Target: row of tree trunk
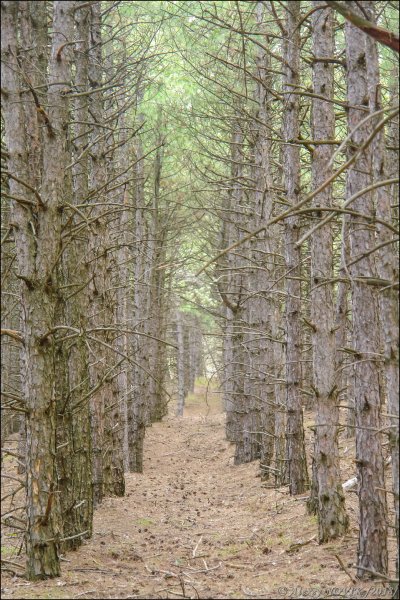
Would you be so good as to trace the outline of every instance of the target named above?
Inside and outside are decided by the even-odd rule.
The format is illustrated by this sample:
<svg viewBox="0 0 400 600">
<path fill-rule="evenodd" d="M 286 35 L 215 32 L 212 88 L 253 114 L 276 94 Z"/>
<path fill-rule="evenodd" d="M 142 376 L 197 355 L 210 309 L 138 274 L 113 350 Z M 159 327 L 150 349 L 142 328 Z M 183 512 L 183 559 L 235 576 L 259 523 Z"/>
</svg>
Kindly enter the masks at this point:
<svg viewBox="0 0 400 600">
<path fill-rule="evenodd" d="M 177 416 L 183 416 L 185 401 L 189 393 L 194 393 L 196 379 L 205 376 L 205 361 L 203 345 L 201 322 L 198 315 L 194 313 L 187 313 L 177 310 L 175 317 L 175 323 L 177 354 L 176 366 L 177 396 L 177 407 L 176 412 Z"/>
<path fill-rule="evenodd" d="M 335 16 L 331 8 L 317 0 L 312 5 L 310 35 L 311 73 L 306 74 L 302 55 L 302 2 L 286 2 L 279 18 L 280 35 L 268 33 L 266 22 L 279 16 L 259 1 L 255 14 L 257 54 L 252 67 L 247 53 L 230 50 L 233 58 L 215 57 L 221 68 L 231 70 L 234 59 L 238 85 L 229 87 L 230 125 L 230 173 L 216 185 L 226 190 L 220 213 L 221 229 L 218 244 L 220 255 L 214 268 L 214 279 L 222 304 L 223 348 L 222 384 L 226 414 L 226 436 L 235 446 L 235 464 L 260 459 L 261 476 L 289 485 L 290 495 L 309 493 L 308 510 L 318 515 L 320 544 L 345 534 L 349 526 L 339 461 L 340 406 L 344 407 L 351 436 L 355 434 L 360 526 L 357 576 L 388 572 L 387 533 L 388 524 L 383 446 L 389 441 L 392 464 L 394 507 L 398 515 L 398 365 L 397 262 L 392 208 L 397 174 L 387 124 L 399 113 L 394 106 L 382 106 L 378 51 L 375 40 L 347 21 L 344 27 L 345 63 L 336 59 Z M 314 442 L 312 472 L 308 474 L 303 419 L 304 407 L 315 409 Z M 337 97 L 334 69 L 340 63 L 348 91 L 342 102 Z M 375 23 L 374 3 L 366 1 L 353 9 Z M 338 130 L 346 137 L 345 158 L 338 162 L 336 135 Z M 278 59 L 280 64 L 281 85 L 271 77 Z M 222 11 L 215 23 L 227 22 L 232 14 Z M 277 56 L 275 38 L 281 38 L 282 57 Z M 305 87 L 301 77 L 312 76 L 312 87 Z M 312 140 L 303 140 L 305 124 Z M 251 107 L 248 103 L 251 80 L 253 92 Z M 338 115 L 337 105 L 345 106 L 345 114 Z M 337 178 L 344 172 L 345 185 Z M 343 203 L 336 201 L 344 191 Z"/>
<path fill-rule="evenodd" d="M 210 102 L 185 129 L 192 134 L 199 122 L 209 141 L 196 166 L 211 192 L 204 203 L 220 255 L 208 275 L 216 301 L 222 344 L 213 357 L 220 380 L 226 414 L 226 438 L 234 444 L 236 465 L 259 459 L 262 478 L 288 487 L 291 495 L 310 493 L 308 510 L 317 514 L 320 543 L 345 534 L 348 524 L 340 467 L 339 435 L 344 426 L 355 441 L 360 519 L 358 577 L 388 573 L 388 517 L 384 463 L 386 443 L 391 458 L 394 507 L 398 515 L 398 324 L 395 202 L 397 191 L 398 136 L 396 98 L 383 97 L 377 43 L 350 22 L 339 24 L 327 3 L 315 0 L 308 14 L 305 3 L 218 3 L 205 21 L 209 47 L 206 69 L 196 62 L 196 77 L 202 77 Z M 111 2 L 2 2 L 2 29 L 4 141 L 2 147 L 5 233 L 2 239 L 2 348 L 2 409 L 9 415 L 4 436 L 23 424 L 18 467 L 25 472 L 27 575 L 31 580 L 59 575 L 59 551 L 79 545 L 92 531 L 93 508 L 107 495 L 124 495 L 124 471 L 142 471 L 145 427 L 167 414 L 169 374 L 176 370 L 178 416 L 196 379 L 206 372 L 201 319 L 171 293 L 180 256 L 178 228 L 193 219 L 190 210 L 180 209 L 179 189 L 162 188 L 165 116 L 157 105 L 157 126 L 152 130 L 146 119 L 145 99 L 157 28 L 144 29 L 132 45 L 120 13 Z M 304 408 L 315 410 L 312 468 L 307 465 Z M 366 0 L 353 7 L 374 23 L 374 3 Z M 203 11 L 198 12 L 190 27 L 203 27 Z"/>
<path fill-rule="evenodd" d="M 25 471 L 26 501 L 24 524 L 26 531 L 27 575 L 29 579 L 52 577 L 60 574 L 60 551 L 79 545 L 92 531 L 93 508 L 107 495 L 124 495 L 124 471 L 142 471 L 144 427 L 165 414 L 167 362 L 165 342 L 168 316 L 166 270 L 158 267 L 165 262 L 167 230 L 160 204 L 160 181 L 163 158 L 160 134 L 146 172 L 139 130 L 144 125 L 140 107 L 144 83 L 143 47 L 130 57 L 118 33 L 105 37 L 105 31 L 119 25 L 100 3 L 52 2 L 2 2 L 2 31 L 5 181 L 4 199 L 8 226 L 3 280 L 6 291 L 2 327 L 4 350 L 3 407 L 8 414 L 19 414 L 23 424 L 20 469 Z M 137 117 L 127 119 L 128 108 Z"/>
</svg>

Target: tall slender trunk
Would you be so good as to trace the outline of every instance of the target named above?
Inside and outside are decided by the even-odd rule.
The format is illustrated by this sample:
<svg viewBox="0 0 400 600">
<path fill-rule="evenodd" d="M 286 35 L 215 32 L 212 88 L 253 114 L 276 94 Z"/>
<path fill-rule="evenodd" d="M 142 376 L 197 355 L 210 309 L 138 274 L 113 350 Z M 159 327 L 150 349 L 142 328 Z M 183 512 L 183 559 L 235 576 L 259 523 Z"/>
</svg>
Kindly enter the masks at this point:
<svg viewBox="0 0 400 600">
<path fill-rule="evenodd" d="M 232 315 L 231 325 L 232 329 L 232 374 L 231 397 L 232 414 L 230 420 L 233 426 L 233 439 L 235 443 L 235 464 L 242 464 L 259 458 L 259 442 L 257 438 L 258 422 L 256 405 L 249 377 L 251 366 L 251 358 L 248 351 L 249 337 L 249 313 L 251 309 L 247 302 L 247 298 L 249 287 L 249 265 L 250 247 L 247 243 L 240 251 L 231 253 L 228 257 L 228 264 L 231 271 L 229 281 L 229 302 Z M 232 163 L 231 171 L 232 175 L 232 188 L 230 196 L 230 216 L 235 239 L 239 239 L 248 217 L 242 216 L 246 209 L 246 201 L 243 188 L 244 168 L 244 134 L 240 120 L 235 118 L 233 126 L 231 151 Z"/>
<path fill-rule="evenodd" d="M 116 299 L 112 283 L 113 261 L 107 205 L 108 201 L 107 182 L 110 175 L 106 159 L 107 146 L 102 125 L 106 117 L 105 97 L 101 90 L 93 95 L 90 107 L 90 114 L 96 125 L 92 126 L 89 177 L 89 202 L 93 204 L 89 213 L 93 219 L 92 232 L 89 242 L 91 277 L 89 288 L 89 301 L 90 307 L 89 324 L 97 330 L 87 337 L 91 349 L 90 360 L 90 377 L 92 389 L 96 389 L 91 398 L 90 409 L 91 413 L 93 451 L 93 489 L 95 504 L 99 503 L 105 495 L 124 495 L 124 477 L 122 447 L 122 425 L 120 421 L 120 401 L 116 368 L 122 360 L 113 352 L 116 348 L 115 333 L 109 329 L 114 320 Z M 91 13 L 88 75 L 91 85 L 101 86 L 104 72 L 101 5 L 95 4 L 90 7 Z"/>
<path fill-rule="evenodd" d="M 377 254 L 380 276 L 393 284 L 382 287 L 379 294 L 379 312 L 382 329 L 382 349 L 384 357 L 384 371 L 389 429 L 389 443 L 392 461 L 392 487 L 394 498 L 395 520 L 395 530 L 398 544 L 399 542 L 399 393 L 399 327 L 398 290 L 395 286 L 399 276 L 398 261 L 395 251 L 395 234 L 382 223 L 377 223 L 377 242 L 382 245 Z M 374 39 L 369 37 L 366 40 L 367 76 L 369 91 L 369 105 L 371 113 L 379 111 L 382 107 L 378 49 Z M 372 144 L 372 170 L 375 183 L 383 181 L 388 178 L 385 143 L 385 133 L 382 129 L 376 136 Z M 387 223 L 392 222 L 391 205 L 394 201 L 391 188 L 386 185 L 376 188 L 374 204 L 378 218 Z M 374 2 L 366 1 L 365 5 L 370 21 L 376 22 Z M 379 119 L 377 116 L 373 121 L 375 127 L 378 123 Z M 397 553 L 397 569 L 399 569 L 399 557 Z"/>
<path fill-rule="evenodd" d="M 166 327 L 165 282 L 165 269 L 159 268 L 165 261 L 166 250 L 165 245 L 165 227 L 163 221 L 163 212 L 160 207 L 161 179 L 163 160 L 163 146 L 157 149 L 154 164 L 154 190 L 153 209 L 151 217 L 150 248 L 150 273 L 149 302 L 150 318 L 148 330 L 154 338 L 165 339 L 166 333 Z M 166 364 L 165 345 L 156 339 L 149 339 L 149 369 L 153 376 L 149 381 L 150 389 L 150 418 L 152 422 L 161 420 L 167 413 L 164 387 Z M 161 125 L 162 115 L 160 115 L 160 129 L 158 137 L 158 144 L 162 144 L 161 131 Z"/>
<path fill-rule="evenodd" d="M 133 341 L 135 361 L 133 376 L 134 387 L 131 410 L 132 415 L 130 421 L 131 428 L 129 435 L 130 470 L 134 472 L 143 472 L 143 446 L 147 419 L 148 379 L 147 339 L 139 333 L 145 334 L 147 325 L 146 321 L 148 316 L 147 306 L 146 269 L 147 244 L 146 225 L 144 206 L 144 164 L 142 144 L 139 136 L 136 140 L 135 154 L 136 163 L 134 169 L 136 179 L 135 186 L 135 254 L 134 299 L 133 308 L 135 321 L 134 326 L 140 335 L 135 336 Z M 138 82 L 137 103 L 140 112 L 140 105 L 142 97 L 142 91 Z M 144 115 L 139 113 L 139 123 L 143 123 Z"/>
<path fill-rule="evenodd" d="M 184 335 L 184 326 L 182 313 L 177 309 L 176 316 L 177 346 L 178 348 L 177 355 L 177 379 L 178 387 L 177 410 L 177 416 L 183 416 L 183 413 L 186 393 L 185 386 L 185 358 Z"/>
<path fill-rule="evenodd" d="M 252 382 L 252 391 L 256 408 L 254 423 L 258 437 L 261 475 L 265 480 L 269 477 L 274 450 L 276 403 L 275 387 L 276 371 L 274 341 L 276 310 L 274 295 L 266 290 L 273 288 L 275 275 L 276 229 L 272 227 L 265 232 L 264 237 L 259 236 L 251 241 L 251 263 L 249 279 L 249 325 L 253 338 L 249 351 L 252 360 L 250 375 Z M 257 79 L 255 98 L 257 105 L 257 120 L 254 124 L 255 131 L 254 160 L 254 177 L 256 188 L 254 196 L 253 218 L 250 226 L 255 229 L 271 218 L 273 210 L 272 180 L 271 176 L 268 135 L 268 127 L 270 115 L 268 107 L 269 93 L 272 83 L 269 71 L 269 56 L 264 48 L 260 48 L 256 57 Z M 262 2 L 257 2 L 256 15 L 258 30 L 264 32 L 263 42 L 266 47 L 269 42 L 264 22 L 266 18 L 265 10 Z"/>
<path fill-rule="evenodd" d="M 375 228 L 369 220 L 373 209 L 371 192 L 366 192 L 353 202 L 352 209 L 366 217 L 350 216 L 350 244 L 351 260 L 355 261 L 351 266 L 352 290 L 353 343 L 355 366 L 355 414 L 356 436 L 356 462 L 358 471 L 360 520 L 357 573 L 360 578 L 371 577 L 369 570 L 385 574 L 388 567 L 385 481 L 380 429 L 381 425 L 380 368 L 378 363 L 380 350 L 377 289 L 369 279 L 376 278 L 375 256 L 367 251 L 375 245 Z M 351 138 L 350 155 L 365 142 L 371 132 L 371 121 L 359 126 L 369 103 L 366 45 L 366 35 L 347 21 L 345 27 L 348 95 L 348 126 L 350 133 L 358 126 Z M 370 185 L 372 170 L 371 146 L 363 151 L 347 174 L 348 192 L 351 196 Z"/>
<path fill-rule="evenodd" d="M 351 341 L 347 339 L 352 336 L 351 325 L 348 314 L 349 312 L 349 283 L 347 280 L 347 263 L 349 263 L 349 214 L 342 215 L 340 269 L 339 274 L 345 280 L 339 282 L 336 303 L 336 319 L 335 323 L 336 329 L 336 377 L 339 399 L 343 398 L 346 402 L 346 436 L 350 438 L 355 435 L 354 400 L 354 369 L 352 363 L 348 360 L 348 356 L 343 349 L 351 345 Z"/>
<path fill-rule="evenodd" d="M 229 254 L 218 266 L 222 273 L 217 280 L 217 287 L 224 305 L 224 358 L 226 365 L 223 374 L 224 398 L 224 406 L 226 413 L 226 436 L 228 441 L 235 443 L 240 442 L 242 432 L 241 413 L 244 408 L 243 403 L 245 372 L 243 354 L 243 336 L 242 319 L 243 307 L 240 303 L 243 286 L 243 273 L 237 272 L 240 258 L 235 252 Z M 238 123 L 234 122 L 233 126 L 231 148 L 231 188 L 224 204 L 223 223 L 221 235 L 221 245 L 230 244 L 238 238 L 240 230 L 240 222 L 241 216 L 237 214 L 242 196 L 241 177 L 242 177 L 241 150 L 243 139 Z"/>
<path fill-rule="evenodd" d="M 60 393 L 57 410 L 57 469 L 59 481 L 58 486 L 60 493 L 60 507 L 63 523 L 63 537 L 68 539 L 63 544 L 63 548 L 77 548 L 85 538 L 91 536 L 93 513 L 91 433 L 88 395 L 90 387 L 87 344 L 83 335 L 77 336 L 71 343 L 65 342 L 59 350 L 59 372 L 65 369 L 64 378 L 60 377 Z M 64 221 L 65 235 L 70 235 L 69 242 L 61 260 L 60 271 L 65 283 L 62 306 L 59 311 L 68 326 L 80 329 L 84 332 L 87 326 L 88 302 L 88 288 L 84 285 L 88 280 L 88 269 L 85 258 L 89 231 L 84 231 L 78 236 L 72 232 L 77 225 L 76 214 L 68 215 L 69 219 Z M 84 150 L 88 142 L 88 101 L 87 97 L 75 98 L 73 116 L 74 120 L 75 158 L 79 157 L 71 172 L 67 170 L 65 187 L 74 203 L 78 204 L 88 195 L 88 159 Z M 89 10 L 84 8 L 74 13 L 78 40 L 75 57 L 75 85 L 77 90 L 82 92 L 87 90 L 88 74 Z M 71 143 L 69 139 L 70 163 L 72 158 Z"/>
<path fill-rule="evenodd" d="M 300 321 L 301 311 L 300 258 L 300 249 L 295 245 L 299 238 L 299 217 L 293 216 L 285 219 L 285 257 L 287 274 L 286 279 L 286 354 L 287 452 L 289 488 L 292 495 L 303 493 L 308 487 L 308 477 L 305 451 L 302 404 L 300 388 L 301 382 L 301 354 L 302 346 Z M 301 2 L 286 2 L 286 34 L 284 56 L 285 60 L 283 93 L 285 99 L 283 132 L 284 136 L 283 167 L 287 202 L 294 206 L 299 200 L 300 188 L 300 153 L 298 145 L 290 144 L 290 141 L 299 139 L 299 97 L 292 93 L 299 81 L 300 35 L 299 26 Z"/>
<path fill-rule="evenodd" d="M 90 399 L 93 457 L 92 471 L 93 475 L 93 495 L 95 507 L 104 498 L 104 492 L 103 471 L 105 390 L 101 383 L 103 372 L 102 365 L 104 352 L 104 348 L 99 345 L 89 344 L 92 350 L 90 354 L 90 381 L 92 389 L 100 386 Z M 90 306 L 89 323 L 93 326 L 101 325 L 103 317 L 102 308 L 102 296 L 104 292 L 102 281 L 104 274 L 104 251 L 101 246 L 103 239 L 103 229 L 101 217 L 101 207 L 94 207 L 90 214 L 99 217 L 93 227 L 89 242 L 89 248 L 91 257 L 91 280 L 89 286 L 89 302 Z M 99 188 L 101 192 L 94 196 L 94 202 L 105 202 L 103 189 L 106 179 L 106 170 L 104 158 L 104 146 L 102 142 L 102 131 L 99 127 L 93 126 L 91 137 L 92 148 L 89 169 L 89 193 L 95 194 L 95 190 Z M 102 77 L 102 47 L 100 5 L 93 5 L 90 9 L 91 17 L 90 24 L 89 67 L 89 81 L 97 86 L 101 85 Z M 91 104 L 91 113 L 93 120 L 97 123 L 101 123 L 104 117 L 104 110 L 101 92 L 93 97 Z"/>
<path fill-rule="evenodd" d="M 49 42 L 46 9 L 44 3 L 26 2 L 19 3 L 21 36 L 20 43 L 24 51 L 19 58 L 22 71 L 33 87 L 39 86 L 44 83 L 48 65 L 47 48 Z M 29 174 L 35 188 L 40 190 L 43 164 L 43 132 L 38 117 L 37 108 L 34 102 L 24 102 L 23 107 L 26 123 L 26 140 L 25 138 Z M 22 456 L 26 456 L 26 436 L 25 419 L 23 416 L 19 444 L 19 452 Z M 23 472 L 22 465 L 19 472 Z"/>
<path fill-rule="evenodd" d="M 113 242 L 117 245 L 116 258 L 116 281 L 117 291 L 116 320 L 122 329 L 117 341 L 118 350 L 126 357 L 132 359 L 132 335 L 128 330 L 133 329 L 132 298 L 132 276 L 130 270 L 132 259 L 131 253 L 132 235 L 131 230 L 133 211 L 129 205 L 131 201 L 128 184 L 123 185 L 122 181 L 126 175 L 119 178 L 121 187 L 118 196 L 121 207 L 120 215 L 116 222 L 116 227 L 113 233 Z M 125 360 L 118 374 L 118 383 L 121 420 L 124 470 L 129 471 L 129 434 L 128 415 L 132 399 L 132 372 L 133 364 Z M 123 143 L 127 139 L 126 116 L 123 111 L 118 120 L 119 132 L 119 143 L 121 144 L 116 153 L 116 169 L 123 173 L 127 172 L 131 151 L 130 147 Z M 125 101 L 124 95 L 121 104 Z"/>
<path fill-rule="evenodd" d="M 227 269 L 228 259 L 225 255 L 217 264 L 216 269 L 216 285 L 223 303 L 221 309 L 223 345 L 222 352 L 222 358 L 223 370 L 221 370 L 220 376 L 223 398 L 223 408 L 226 414 L 225 429 L 226 438 L 229 442 L 233 442 L 235 438 L 234 431 L 234 408 L 232 392 L 233 372 L 233 327 L 232 327 L 234 312 L 234 308 L 229 295 L 232 272 Z M 222 215 L 222 225 L 219 245 L 221 249 L 228 246 L 233 242 L 232 235 L 232 224 L 230 218 L 225 211 Z M 227 209 L 229 201 L 225 199 L 223 208 Z"/>
<path fill-rule="evenodd" d="M 316 476 L 318 505 L 319 543 L 341 536 L 348 529 L 348 520 L 345 510 L 340 474 L 338 437 L 339 431 L 339 412 L 335 371 L 336 346 L 335 341 L 335 308 L 333 294 L 333 283 L 326 283 L 333 279 L 333 237 L 332 224 L 328 223 L 313 234 L 311 241 L 311 313 L 313 328 L 312 338 L 313 352 L 313 387 L 317 405 L 314 459 Z M 314 12 L 312 17 L 313 31 L 313 93 L 329 99 L 333 98 L 333 65 L 322 60 L 334 56 L 333 21 L 332 12 L 330 8 Z M 334 139 L 335 123 L 333 104 L 316 98 L 312 102 L 312 138 L 317 142 L 313 153 L 312 172 L 313 189 L 318 189 L 331 174 L 327 167 L 333 152 L 331 145 L 318 145 L 318 140 Z M 331 203 L 332 186 L 327 186 L 314 199 L 314 207 L 329 207 Z M 325 5 L 318 0 L 313 2 L 313 8 L 319 8 Z"/>
<path fill-rule="evenodd" d="M 10 184 L 11 193 L 16 197 L 30 199 L 31 203 L 27 209 L 17 202 L 13 208 L 18 261 L 18 275 L 22 280 L 22 302 L 24 318 L 22 323 L 23 351 L 23 383 L 26 408 L 27 454 L 26 469 L 27 513 L 27 575 L 30 580 L 57 576 L 59 572 L 58 541 L 61 529 L 58 506 L 55 460 L 56 454 L 56 402 L 55 391 L 56 375 L 55 366 L 56 348 L 53 329 L 58 301 L 58 283 L 55 276 L 61 248 L 61 216 L 65 195 L 63 165 L 67 164 L 68 157 L 67 148 L 68 97 L 64 95 L 65 85 L 71 79 L 70 56 L 64 42 L 72 39 L 74 2 L 54 2 L 51 51 L 48 73 L 48 107 L 44 124 L 42 184 L 40 202 L 36 194 L 27 194 L 27 188 L 14 180 Z M 19 3 L 5 1 L 2 5 L 3 19 L 2 51 L 5 61 L 3 84 L 8 93 L 5 99 L 6 142 L 9 149 L 9 167 L 11 172 L 21 180 L 29 182 L 31 177 L 26 154 L 25 119 L 19 99 L 17 29 Z M 32 187 L 38 183 L 33 180 Z"/>
<path fill-rule="evenodd" d="M 392 458 L 392 469 L 395 517 L 396 536 L 399 542 L 399 472 L 400 468 L 399 463 L 399 433 L 398 429 L 399 409 L 399 404 L 397 396 L 399 387 L 396 383 L 396 379 L 399 375 L 398 368 L 399 357 L 398 352 L 399 345 L 397 340 L 396 347 L 389 349 L 389 345 L 394 341 L 395 332 L 398 331 L 398 308 L 399 304 L 397 302 L 397 328 L 392 329 L 389 334 L 386 330 L 385 335 L 388 344 L 385 349 L 386 361 L 390 358 L 389 363 L 386 367 L 388 413 L 392 415 L 390 422 L 389 440 Z M 399 118 L 397 114 L 391 122 L 388 130 L 387 171 L 388 178 L 398 178 L 399 148 Z M 385 213 L 388 206 L 384 206 L 385 215 L 384 220 L 391 220 L 387 217 L 391 216 L 393 220 L 398 213 L 399 199 L 399 183 L 390 186 L 390 196 L 393 209 L 389 215 Z M 397 82 L 395 82 L 391 97 L 392 104 L 398 103 L 398 93 Z M 399 578 L 400 560 L 398 553 L 397 558 L 397 578 Z M 394 294 L 394 288 L 389 293 Z M 393 311 L 392 300 L 390 306 Z"/>
</svg>

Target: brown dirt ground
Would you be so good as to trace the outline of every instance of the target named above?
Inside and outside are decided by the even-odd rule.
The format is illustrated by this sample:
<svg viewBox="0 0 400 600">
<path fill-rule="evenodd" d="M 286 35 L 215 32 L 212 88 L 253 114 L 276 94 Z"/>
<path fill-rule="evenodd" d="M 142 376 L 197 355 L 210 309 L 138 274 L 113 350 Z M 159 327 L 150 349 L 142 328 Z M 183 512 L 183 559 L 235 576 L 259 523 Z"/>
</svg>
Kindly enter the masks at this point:
<svg viewBox="0 0 400 600">
<path fill-rule="evenodd" d="M 59 579 L 32 583 L 6 573 L 2 579 L 2 598 L 116 598 L 367 598 L 391 598 L 390 588 L 378 582 L 353 582 L 357 540 L 357 500 L 355 492 L 345 494 L 352 525 L 349 534 L 341 540 L 320 546 L 316 542 L 317 527 L 316 518 L 306 515 L 304 497 L 289 497 L 287 488 L 271 489 L 257 477 L 257 463 L 233 466 L 233 447 L 224 440 L 224 420 L 217 393 L 210 393 L 206 402 L 205 388 L 200 386 L 188 399 L 183 419 L 171 416 L 149 428 L 146 434 L 144 473 L 126 475 L 127 492 L 125 498 L 107 498 L 95 513 L 93 538 L 76 551 L 68 553 L 62 564 L 62 575 Z M 353 440 L 343 440 L 341 447 L 344 480 L 354 475 Z M 311 415 L 307 415 L 306 426 L 312 423 Z M 339 565 L 338 555 L 348 573 Z M 311 431 L 306 440 L 311 443 Z"/>
</svg>

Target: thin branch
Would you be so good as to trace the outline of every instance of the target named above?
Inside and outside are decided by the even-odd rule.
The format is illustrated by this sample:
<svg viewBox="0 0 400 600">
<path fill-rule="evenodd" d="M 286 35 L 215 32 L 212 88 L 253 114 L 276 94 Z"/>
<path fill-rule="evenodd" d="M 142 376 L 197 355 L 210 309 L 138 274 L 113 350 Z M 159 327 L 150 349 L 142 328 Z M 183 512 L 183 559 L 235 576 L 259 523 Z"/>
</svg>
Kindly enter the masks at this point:
<svg viewBox="0 0 400 600">
<path fill-rule="evenodd" d="M 338 12 L 353 25 L 361 30 L 368 35 L 372 37 L 380 43 L 388 47 L 397 52 L 400 52 L 400 42 L 399 38 L 395 33 L 377 26 L 376 24 L 364 18 L 353 11 L 348 2 L 344 4 L 338 1 L 326 0 L 327 5 L 328 5 Z"/>
<path fill-rule="evenodd" d="M 1 335 L 6 335 L 20 342 L 20 343 L 24 345 L 24 339 L 20 332 L 10 329 L 3 329 L 2 327 L 1 331 Z"/>
<path fill-rule="evenodd" d="M 398 107 L 395 112 L 382 119 L 374 130 L 363 144 L 359 148 L 348 161 L 347 161 L 315 190 L 302 200 L 279 215 L 275 217 L 257 229 L 253 231 L 230 246 L 208 261 L 196 274 L 197 277 L 213 263 L 232 250 L 238 247 L 260 233 L 264 231 L 270 226 L 292 215 L 296 211 L 302 207 L 320 193 L 338 177 L 342 173 L 350 166 L 354 163 L 388 121 L 398 114 L 399 110 Z"/>
<path fill-rule="evenodd" d="M 379 181 L 359 191 L 352 196 L 345 202 L 341 208 L 344 209 L 350 204 L 358 198 L 371 191 L 377 188 L 397 183 L 400 181 L 397 177 L 392 179 L 385 180 L 383 181 Z M 300 246 L 313 234 L 320 228 L 333 219 L 336 213 L 336 209 L 332 206 L 332 213 L 328 215 L 322 220 L 317 223 L 296 242 L 296 246 Z M 369 218 L 366 214 L 366 218 Z"/>
</svg>

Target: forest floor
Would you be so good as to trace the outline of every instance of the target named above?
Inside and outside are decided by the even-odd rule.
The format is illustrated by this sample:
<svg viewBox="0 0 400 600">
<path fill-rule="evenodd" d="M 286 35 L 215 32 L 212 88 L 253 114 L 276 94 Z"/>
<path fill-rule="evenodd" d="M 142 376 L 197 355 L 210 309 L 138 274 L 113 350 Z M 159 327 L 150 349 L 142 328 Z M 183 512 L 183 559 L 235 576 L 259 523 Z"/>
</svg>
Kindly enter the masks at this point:
<svg viewBox="0 0 400 600">
<path fill-rule="evenodd" d="M 107 498 L 95 512 L 93 537 L 77 550 L 66 555 L 62 563 L 62 575 L 59 579 L 32 583 L 6 573 L 2 578 L 2 598 L 116 598 L 372 598 L 392 598 L 390 588 L 382 583 L 356 581 L 354 565 L 357 545 L 356 493 L 346 492 L 346 504 L 352 523 L 349 534 L 342 539 L 322 546 L 317 545 L 317 519 L 306 514 L 304 497 L 290 497 L 286 488 L 272 489 L 258 477 L 258 465 L 254 463 L 240 466 L 233 466 L 233 447 L 224 440 L 224 416 L 221 411 L 219 394 L 212 392 L 206 396 L 206 387 L 198 386 L 194 394 L 189 396 L 183 418 L 170 416 L 146 431 L 144 473 L 126 475 L 127 492 L 125 498 Z M 343 464 L 344 480 L 354 476 L 352 441 L 343 440 L 342 453 L 350 458 Z M 307 442 L 311 443 L 311 433 L 308 429 Z"/>
</svg>

